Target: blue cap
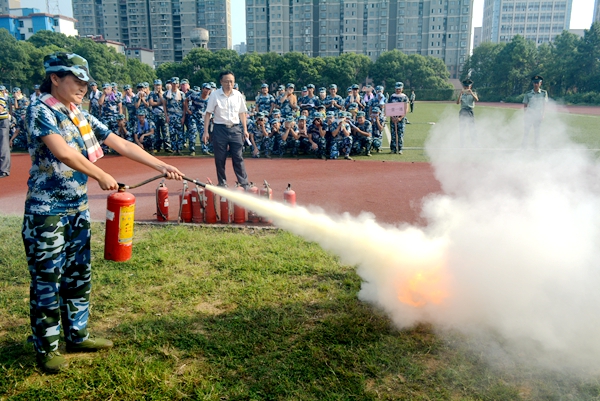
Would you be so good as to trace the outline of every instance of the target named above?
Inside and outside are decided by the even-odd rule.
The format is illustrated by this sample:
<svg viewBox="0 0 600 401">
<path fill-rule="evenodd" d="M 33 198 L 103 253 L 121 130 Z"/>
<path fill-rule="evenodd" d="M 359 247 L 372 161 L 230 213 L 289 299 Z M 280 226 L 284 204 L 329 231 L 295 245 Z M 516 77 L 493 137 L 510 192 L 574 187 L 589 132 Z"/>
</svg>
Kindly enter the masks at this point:
<svg viewBox="0 0 600 401">
<path fill-rule="evenodd" d="M 299 120 L 305 120 L 308 118 L 304 115 L 301 115 L 299 118 Z"/>
<path fill-rule="evenodd" d="M 285 89 L 284 85 L 279 85 L 278 88 L 278 90 L 284 90 Z"/>
<path fill-rule="evenodd" d="M 217 88 L 216 83 L 212 82 L 210 82 L 210 86 L 212 89 L 216 89 Z"/>
<path fill-rule="evenodd" d="M 153 83 L 155 84 L 153 85 L 162 85 L 162 81 L 159 79 L 155 79 Z"/>
<path fill-rule="evenodd" d="M 210 89 L 211 88 L 211 84 L 209 83 L 203 83 L 202 87 L 203 89 L 206 88 Z"/>
<path fill-rule="evenodd" d="M 302 92 L 306 92 L 308 90 L 306 86 L 302 87 L 301 90 Z"/>
<path fill-rule="evenodd" d="M 182 79 L 181 81 L 181 85 L 182 84 L 186 83 L 189 84 L 189 80 L 187 79 Z"/>
<path fill-rule="evenodd" d="M 91 86 L 97 86 L 97 83 L 94 81 L 92 81 L 88 84 Z"/>
<path fill-rule="evenodd" d="M 268 122 L 272 125 L 276 123 L 280 123 L 280 120 L 275 118 L 273 118 Z"/>
<path fill-rule="evenodd" d="M 179 82 L 179 77 L 172 77 L 171 79 L 171 83 L 174 84 L 179 84 L 180 80 Z"/>
<path fill-rule="evenodd" d="M 310 88 L 315 89 L 315 85 L 313 84 L 309 84 L 308 83 L 307 88 Z"/>
<path fill-rule="evenodd" d="M 382 110 L 378 107 L 373 107 L 372 112 L 376 113 L 380 113 L 381 111 Z"/>
<path fill-rule="evenodd" d="M 366 115 L 364 111 L 359 111 L 358 113 L 357 111 L 356 117 L 365 117 Z"/>
<path fill-rule="evenodd" d="M 201 90 L 202 89 L 198 86 L 193 86 L 192 90 L 195 92 L 200 92 Z"/>
<path fill-rule="evenodd" d="M 355 90 L 354 89 L 358 90 L 359 89 L 359 85 L 357 84 L 353 84 L 351 87 L 351 89 Z"/>
<path fill-rule="evenodd" d="M 329 89 L 337 89 L 337 85 L 335 84 L 330 84 L 329 87 Z"/>
<path fill-rule="evenodd" d="M 125 119 L 125 115 L 123 114 L 117 114 L 116 119 L 117 120 L 123 120 Z"/>
<path fill-rule="evenodd" d="M 289 83 L 285 86 L 288 88 L 295 88 L 295 85 L 293 83 Z"/>
<path fill-rule="evenodd" d="M 139 115 L 145 115 L 143 116 L 147 115 L 146 110 L 143 108 L 138 108 L 136 113 L 139 117 Z"/>
<path fill-rule="evenodd" d="M 56 52 L 44 57 L 44 67 L 46 74 L 53 73 L 51 72 L 67 71 L 72 73 L 79 79 L 86 82 L 91 80 L 88 63 L 86 59 L 74 53 Z"/>
<path fill-rule="evenodd" d="M 116 82 L 112 82 L 111 85 L 113 87 L 118 87 L 118 84 Z"/>
<path fill-rule="evenodd" d="M 19 92 L 22 90 L 18 87 L 13 87 L 12 92 L 14 93 Z"/>
<path fill-rule="evenodd" d="M 395 88 L 403 88 L 404 86 L 403 82 L 396 82 L 395 84 Z"/>
<path fill-rule="evenodd" d="M 314 114 L 314 117 L 315 119 L 320 118 L 324 118 L 324 117 L 323 113 L 318 112 Z"/>
<path fill-rule="evenodd" d="M 319 92 L 326 92 L 326 88 L 322 87 L 320 87 L 319 90 Z"/>
<path fill-rule="evenodd" d="M 38 84 L 34 85 L 34 90 L 40 89 L 40 85 L 36 85 Z"/>
<path fill-rule="evenodd" d="M 383 86 L 379 85 L 375 88 L 377 92 L 382 91 L 383 91 L 384 87 L 383 89 Z"/>
<path fill-rule="evenodd" d="M 103 83 L 102 87 L 103 89 L 107 88 L 111 88 L 111 84 L 109 83 Z"/>
<path fill-rule="evenodd" d="M 132 85 L 127 84 L 123 86 L 123 89 L 126 90 L 133 88 L 130 86 Z"/>
<path fill-rule="evenodd" d="M 267 88 L 270 86 L 266 83 L 263 83 L 261 86 L 261 88 Z"/>
</svg>

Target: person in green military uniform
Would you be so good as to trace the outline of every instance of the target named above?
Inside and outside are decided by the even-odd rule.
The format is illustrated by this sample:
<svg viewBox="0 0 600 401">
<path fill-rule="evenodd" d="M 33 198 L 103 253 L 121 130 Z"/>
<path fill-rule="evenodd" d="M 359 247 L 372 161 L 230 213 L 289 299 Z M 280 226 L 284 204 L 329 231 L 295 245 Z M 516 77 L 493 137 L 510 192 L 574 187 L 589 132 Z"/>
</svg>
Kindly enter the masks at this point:
<svg viewBox="0 0 600 401">
<path fill-rule="evenodd" d="M 541 124 L 544 117 L 546 104 L 548 101 L 548 92 L 540 88 L 544 79 L 538 75 L 534 75 L 531 80 L 533 85 L 533 89 L 524 95 L 523 102 L 525 108 L 524 127 L 524 135 L 522 145 L 523 149 L 528 147 L 528 141 L 529 133 L 533 128 L 534 136 L 534 141 L 533 145 L 536 150 L 539 146 L 539 136 Z"/>
<path fill-rule="evenodd" d="M 460 104 L 459 121 L 460 147 L 463 147 L 465 143 L 465 133 L 468 133 L 468 136 L 472 145 L 477 145 L 477 134 L 475 130 L 475 125 L 474 112 L 475 102 L 479 100 L 478 96 L 472 89 L 473 81 L 469 79 L 463 80 L 463 89 L 459 95 L 456 103 Z"/>
</svg>

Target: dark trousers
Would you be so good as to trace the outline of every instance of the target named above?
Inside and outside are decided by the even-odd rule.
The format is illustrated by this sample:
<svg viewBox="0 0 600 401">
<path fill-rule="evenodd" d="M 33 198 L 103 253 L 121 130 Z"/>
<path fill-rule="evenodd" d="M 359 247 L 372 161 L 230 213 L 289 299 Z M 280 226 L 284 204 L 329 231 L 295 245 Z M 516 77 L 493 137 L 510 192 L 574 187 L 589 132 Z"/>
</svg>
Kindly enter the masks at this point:
<svg viewBox="0 0 600 401">
<path fill-rule="evenodd" d="M 236 175 L 238 183 L 245 188 L 248 186 L 248 181 L 242 153 L 243 151 L 243 145 L 244 137 L 241 125 L 235 125 L 230 128 L 222 124 L 214 124 L 213 130 L 211 136 L 214 149 L 214 156 L 219 187 L 227 185 L 226 178 L 226 172 L 225 168 L 228 149 L 231 153 L 232 163 L 234 171 Z"/>
</svg>

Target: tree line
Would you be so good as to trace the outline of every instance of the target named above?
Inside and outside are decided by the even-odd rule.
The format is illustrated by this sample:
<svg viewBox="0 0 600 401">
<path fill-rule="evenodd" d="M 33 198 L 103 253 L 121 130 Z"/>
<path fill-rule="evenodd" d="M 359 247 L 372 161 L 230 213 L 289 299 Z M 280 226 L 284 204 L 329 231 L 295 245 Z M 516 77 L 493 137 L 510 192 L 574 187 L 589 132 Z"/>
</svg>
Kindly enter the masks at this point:
<svg viewBox="0 0 600 401">
<path fill-rule="evenodd" d="M 473 50 L 473 54 L 467 59 L 462 72 L 462 80 L 470 76 L 481 100 L 490 101 L 521 101 L 524 93 L 531 89 L 530 78 L 535 75 L 544 77 L 543 88 L 548 90 L 550 97 L 570 103 L 581 103 L 600 104 L 600 23 L 595 22 L 589 30 L 585 30 L 583 38 L 564 30 L 552 43 L 536 46 L 534 42 L 526 40 L 523 36 L 517 35 L 508 43 L 483 43 Z"/>
<path fill-rule="evenodd" d="M 295 52 L 279 55 L 275 53 L 258 54 L 252 53 L 241 55 L 232 50 L 211 51 L 197 47 L 188 53 L 182 62 L 162 63 L 156 70 L 136 59 L 128 59 L 114 49 L 86 38 L 69 37 L 64 34 L 41 30 L 26 41 L 18 41 L 4 29 L 0 29 L 0 43 L 3 49 L 3 56 L 0 60 L 0 82 L 8 87 L 19 86 L 24 89 L 40 83 L 44 76 L 43 56 L 56 51 L 71 51 L 88 59 L 92 76 L 98 83 L 111 82 L 135 84 L 160 78 L 164 81 L 174 76 L 189 79 L 192 86 L 208 82 L 217 82 L 219 72 L 225 69 L 233 70 L 241 89 L 251 98 L 265 82 L 275 86 L 294 82 L 297 88 L 311 83 L 318 87 L 336 83 L 342 93 L 345 88 L 355 83 L 363 84 L 368 81 L 374 85 L 383 85 L 389 93 L 397 80 L 404 82 L 406 91 L 414 88 L 420 100 L 450 100 L 455 95 L 446 67 L 441 59 L 416 54 L 406 55 L 397 49 L 384 53 L 374 62 L 364 55 L 347 53 L 334 57 L 311 57 Z M 551 97 L 573 103 L 587 103 L 600 104 L 600 23 L 594 23 L 582 38 L 565 31 L 552 42 L 538 46 L 518 34 L 508 43 L 483 43 L 476 48 L 464 65 L 461 79 L 471 78 L 481 99 L 487 101 L 521 101 L 523 93 L 530 90 L 530 76 L 539 75 L 544 77 L 543 87 L 549 91 Z"/>
</svg>

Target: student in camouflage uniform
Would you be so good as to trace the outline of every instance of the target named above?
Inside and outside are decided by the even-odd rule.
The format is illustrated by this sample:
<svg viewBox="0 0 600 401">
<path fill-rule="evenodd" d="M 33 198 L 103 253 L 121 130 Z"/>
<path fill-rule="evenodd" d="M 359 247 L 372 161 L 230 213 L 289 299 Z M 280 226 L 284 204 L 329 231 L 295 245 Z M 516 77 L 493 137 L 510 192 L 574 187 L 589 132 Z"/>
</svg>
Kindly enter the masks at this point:
<svg viewBox="0 0 600 401">
<path fill-rule="evenodd" d="M 405 103 L 404 115 L 398 116 L 390 117 L 390 132 L 391 136 L 390 147 L 390 153 L 402 154 L 404 131 L 405 131 L 406 121 L 405 115 L 408 110 L 408 97 L 403 92 L 404 83 L 400 82 L 396 82 L 395 87 L 395 93 L 390 96 L 389 103 L 396 103 L 401 102 Z"/>
<path fill-rule="evenodd" d="M 337 112 L 343 110 L 343 106 L 344 102 L 341 96 L 337 95 L 337 85 L 332 83 L 329 87 L 329 94 L 322 103 L 322 104 L 326 106 L 326 111 L 330 111 Z"/>
<path fill-rule="evenodd" d="M 267 116 L 263 113 L 258 113 L 255 117 L 253 121 L 249 121 L 248 126 L 249 138 L 252 144 L 252 158 L 260 158 L 260 152 L 265 150 L 265 140 L 270 136 L 271 128 L 267 121 Z"/>
<path fill-rule="evenodd" d="M 135 99 L 131 85 L 127 84 L 123 86 L 124 92 L 122 97 L 122 101 L 123 107 L 127 112 L 127 119 L 128 131 L 133 132 L 135 124 L 137 120 L 136 114 L 137 114 L 135 103 L 134 99 Z"/>
<path fill-rule="evenodd" d="M 382 142 L 383 138 L 383 134 L 385 123 L 385 119 L 383 116 L 379 107 L 374 107 L 371 112 L 369 120 L 371 122 L 372 128 L 373 138 L 372 147 L 378 154 L 381 150 Z"/>
<path fill-rule="evenodd" d="M 134 141 L 133 134 L 134 131 L 129 129 L 129 125 L 124 114 L 118 114 L 116 118 L 117 124 L 117 130 L 115 133 L 120 137 L 128 141 L 132 142 Z"/>
<path fill-rule="evenodd" d="M 326 148 L 327 146 L 325 137 L 326 133 L 323 120 L 325 116 L 321 113 L 316 113 L 312 123 L 308 128 L 307 132 L 310 145 L 309 152 L 313 154 L 318 158 L 325 160 L 326 158 Z"/>
<path fill-rule="evenodd" d="M 332 136 L 330 154 L 330 159 L 337 159 L 342 153 L 345 159 L 352 160 L 350 156 L 352 148 L 352 144 L 351 127 L 346 118 L 351 114 L 341 111 L 338 114 L 338 118 L 332 124 L 332 129 L 331 134 Z"/>
<path fill-rule="evenodd" d="M 184 145 L 183 128 L 184 119 L 183 112 L 183 104 L 185 100 L 185 94 L 179 90 L 179 78 L 174 76 L 171 80 L 171 89 L 165 95 L 167 110 L 167 122 L 169 125 L 169 130 L 172 149 L 175 155 L 180 155 Z"/>
<path fill-rule="evenodd" d="M 16 119 L 16 123 L 15 130 L 18 130 L 18 137 L 22 137 L 19 139 L 15 138 L 18 144 L 27 142 L 24 140 L 25 126 L 25 116 L 26 110 L 30 103 L 28 98 L 23 95 L 19 87 L 13 87 L 13 96 L 10 104 L 12 112 L 12 116 Z"/>
<path fill-rule="evenodd" d="M 147 118 L 146 110 L 142 109 L 138 109 L 136 123 L 134 127 L 134 137 L 135 143 L 143 149 L 150 153 L 154 152 L 153 151 L 155 126 L 153 122 Z"/>
<path fill-rule="evenodd" d="M 117 115 L 122 114 L 122 103 L 120 98 L 113 90 L 110 83 L 103 83 L 103 92 L 99 100 L 99 104 L 101 109 L 101 114 L 100 121 L 109 128 L 112 132 L 116 132 L 118 128 L 117 125 Z"/>
<path fill-rule="evenodd" d="M 272 155 L 277 155 L 282 154 L 282 140 L 281 123 L 280 119 L 272 118 L 269 123 L 271 128 L 268 137 L 264 138 L 263 144 L 265 157 L 270 159 Z"/>
<path fill-rule="evenodd" d="M 525 131 L 522 144 L 523 149 L 528 147 L 528 137 L 531 129 L 533 129 L 534 135 L 534 148 L 539 148 L 539 137 L 541 124 L 544 117 L 545 109 L 548 99 L 548 94 L 546 90 L 541 89 L 543 78 L 538 75 L 534 75 L 531 80 L 533 85 L 533 89 L 524 95 L 523 102 L 525 109 Z"/>
<path fill-rule="evenodd" d="M 292 83 L 288 83 L 284 94 L 280 101 L 280 107 L 281 115 L 284 120 L 289 117 L 293 117 L 296 109 L 298 109 L 297 104 L 297 99 L 294 93 L 295 85 Z"/>
<path fill-rule="evenodd" d="M 281 141 L 280 145 L 281 149 L 280 156 L 284 155 L 287 149 L 290 149 L 292 156 L 297 156 L 299 151 L 300 141 L 298 130 L 295 119 L 292 117 L 288 117 L 284 123 L 283 132 L 281 136 Z M 306 117 L 303 115 L 305 122 Z"/>
<path fill-rule="evenodd" d="M 34 345 L 39 366 L 46 371 L 54 373 L 65 369 L 69 362 L 58 352 L 62 324 L 68 352 L 94 351 L 113 347 L 110 340 L 91 337 L 87 329 L 91 288 L 91 268 L 90 217 L 87 198 L 87 179 L 92 176 L 103 190 L 116 190 L 118 185 L 115 179 L 93 163 L 102 155 L 98 142 L 102 142 L 122 155 L 158 170 L 169 178 L 181 179 L 182 173 L 177 169 L 147 154 L 137 146 L 118 137 L 96 118 L 78 109 L 76 105 L 81 103 L 87 90 L 87 83 L 90 79 L 87 61 L 78 55 L 70 53 L 54 53 L 43 58 L 46 75 L 41 86 L 42 96 L 27 109 L 28 146 L 32 164 L 29 176 L 22 231 L 22 236 L 31 279 L 30 290 L 30 320 L 32 331 L 31 341 Z"/>
<path fill-rule="evenodd" d="M 154 81 L 154 91 L 152 91 L 148 97 L 151 114 L 155 127 L 155 132 L 154 139 L 155 137 L 154 152 L 161 151 L 161 147 L 166 152 L 172 152 L 171 148 L 169 130 L 166 120 L 166 101 L 164 97 L 164 92 L 162 88 L 162 82 L 159 78 Z"/>
<path fill-rule="evenodd" d="M 306 86 L 307 90 L 307 95 L 298 99 L 299 106 L 301 111 L 306 110 L 308 111 L 307 120 L 308 118 L 312 119 L 316 110 L 316 108 L 320 103 L 317 96 L 314 93 L 315 89 L 315 85 L 311 84 Z"/>
<path fill-rule="evenodd" d="M 356 116 L 356 122 L 351 123 L 351 129 L 353 136 L 353 140 L 352 149 L 355 154 L 360 154 L 364 147 L 366 156 L 371 156 L 371 149 L 373 140 L 372 133 L 372 125 L 370 121 L 366 119 L 366 115 L 364 111 L 359 111 Z"/>
<path fill-rule="evenodd" d="M 204 122 L 204 116 L 211 91 L 211 87 L 209 83 L 203 83 L 201 90 L 196 91 L 191 94 L 189 100 L 186 99 L 189 108 L 192 112 L 192 117 L 194 120 L 197 131 L 201 139 L 204 134 L 205 129 Z M 213 156 L 213 151 L 212 142 L 205 143 L 201 140 L 201 148 L 202 154 Z"/>
<path fill-rule="evenodd" d="M 264 82 L 261 86 L 261 91 L 259 95 L 255 99 L 255 103 L 257 110 L 257 112 L 265 114 L 267 116 L 269 116 L 276 105 L 276 101 L 274 97 L 269 93 L 269 85 Z"/>
<path fill-rule="evenodd" d="M 365 106 L 363 103 L 361 95 L 359 93 L 359 84 L 355 84 L 350 87 L 351 91 L 348 96 L 345 100 L 344 105 L 346 109 L 348 109 L 350 104 L 356 103 L 358 110 L 364 110 Z"/>
<path fill-rule="evenodd" d="M 101 98 L 102 92 L 98 88 L 96 82 L 90 82 L 89 104 L 89 113 L 95 117 L 99 119 L 101 115 L 99 102 L 100 96 Z"/>
<path fill-rule="evenodd" d="M 308 126 L 309 126 L 307 116 L 301 115 L 298 120 L 297 125 L 296 134 L 297 132 L 298 149 L 298 153 L 301 151 L 305 153 L 308 153 L 310 146 L 308 135 Z"/>
</svg>

